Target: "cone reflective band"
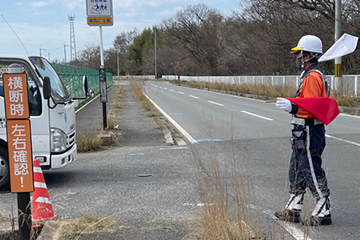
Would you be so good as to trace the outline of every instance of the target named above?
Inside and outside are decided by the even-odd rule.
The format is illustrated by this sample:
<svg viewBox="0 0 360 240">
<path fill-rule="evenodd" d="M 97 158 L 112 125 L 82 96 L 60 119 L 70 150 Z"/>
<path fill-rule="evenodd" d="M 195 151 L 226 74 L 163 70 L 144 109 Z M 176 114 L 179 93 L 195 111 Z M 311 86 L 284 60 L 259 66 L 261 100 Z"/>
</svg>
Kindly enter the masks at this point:
<svg viewBox="0 0 360 240">
<path fill-rule="evenodd" d="M 32 221 L 36 223 L 42 222 L 46 220 L 52 219 L 56 217 L 54 214 L 52 206 L 47 188 L 42 172 L 38 159 L 34 159 L 34 182 L 35 190 L 33 193 L 32 199 L 33 203 L 32 210 Z"/>
</svg>

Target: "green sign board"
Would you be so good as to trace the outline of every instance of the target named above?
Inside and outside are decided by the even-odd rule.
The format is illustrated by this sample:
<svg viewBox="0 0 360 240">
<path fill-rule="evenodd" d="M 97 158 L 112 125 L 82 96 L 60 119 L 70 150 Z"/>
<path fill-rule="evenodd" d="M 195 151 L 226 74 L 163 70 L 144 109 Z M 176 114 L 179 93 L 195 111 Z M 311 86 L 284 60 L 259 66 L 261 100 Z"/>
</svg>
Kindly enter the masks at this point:
<svg viewBox="0 0 360 240">
<path fill-rule="evenodd" d="M 106 72 L 105 73 L 105 68 L 100 68 L 99 70 L 99 74 L 105 74 Z"/>
</svg>

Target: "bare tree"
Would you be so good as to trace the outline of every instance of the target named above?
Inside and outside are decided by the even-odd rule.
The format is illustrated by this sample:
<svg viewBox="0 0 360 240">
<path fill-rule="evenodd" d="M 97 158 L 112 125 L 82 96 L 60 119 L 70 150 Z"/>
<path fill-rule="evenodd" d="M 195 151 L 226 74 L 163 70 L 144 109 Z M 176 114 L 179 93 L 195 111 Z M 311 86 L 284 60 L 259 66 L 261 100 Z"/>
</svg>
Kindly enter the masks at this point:
<svg viewBox="0 0 360 240">
<path fill-rule="evenodd" d="M 210 8 L 203 4 L 197 4 L 199 5 L 189 6 L 183 11 L 179 11 L 174 17 L 163 22 L 163 26 L 169 36 L 175 38 L 185 51 L 191 54 L 192 58 L 196 60 L 197 64 L 201 68 L 202 72 L 201 75 L 219 75 L 218 66 L 218 59 L 222 52 L 223 47 L 222 44 L 222 39 L 220 36 L 220 30 L 223 19 L 222 15 L 217 12 L 219 11 Z"/>
<path fill-rule="evenodd" d="M 130 45 L 133 43 L 135 37 L 139 35 L 139 33 L 137 29 L 132 30 L 134 31 L 127 32 L 123 32 L 115 38 L 114 43 L 114 49 L 120 53 L 121 55 L 125 55 L 128 53 Z"/>
<path fill-rule="evenodd" d="M 78 66 L 88 68 L 94 69 L 98 69 L 100 66 L 100 46 L 98 45 L 86 45 L 86 48 L 80 52 L 77 63 L 78 63 Z"/>
</svg>

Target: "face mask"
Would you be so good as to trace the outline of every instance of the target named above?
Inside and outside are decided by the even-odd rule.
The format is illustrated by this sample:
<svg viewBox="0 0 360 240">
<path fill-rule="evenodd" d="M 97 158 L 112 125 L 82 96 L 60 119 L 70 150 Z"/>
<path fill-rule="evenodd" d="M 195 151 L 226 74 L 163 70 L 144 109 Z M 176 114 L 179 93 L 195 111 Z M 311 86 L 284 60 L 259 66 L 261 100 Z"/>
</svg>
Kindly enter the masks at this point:
<svg viewBox="0 0 360 240">
<path fill-rule="evenodd" d="M 303 63 L 301 62 L 301 58 L 296 58 L 295 65 L 296 63 L 296 68 L 302 70 L 303 68 Z"/>
</svg>

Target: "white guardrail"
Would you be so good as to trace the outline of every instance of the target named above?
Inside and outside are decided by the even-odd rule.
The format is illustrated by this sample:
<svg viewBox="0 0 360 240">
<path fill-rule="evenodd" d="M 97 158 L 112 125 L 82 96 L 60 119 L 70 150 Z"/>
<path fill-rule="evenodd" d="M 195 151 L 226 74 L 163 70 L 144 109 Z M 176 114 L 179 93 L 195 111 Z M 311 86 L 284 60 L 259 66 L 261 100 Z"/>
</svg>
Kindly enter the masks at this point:
<svg viewBox="0 0 360 240">
<path fill-rule="evenodd" d="M 115 80 L 119 80 L 134 79 L 155 79 L 155 75 L 133 75 L 129 76 L 113 76 L 114 81 Z"/>
<path fill-rule="evenodd" d="M 212 83 L 217 82 L 221 82 L 231 84 L 241 84 L 245 83 L 254 84 L 260 84 L 270 86 L 290 86 L 296 88 L 298 87 L 300 78 L 297 76 L 279 76 L 275 75 L 273 76 L 180 76 L 180 80 L 185 81 L 189 81 L 208 82 Z M 343 83 L 344 95 L 348 94 L 357 98 L 360 94 L 360 87 L 359 83 L 360 79 L 360 75 L 343 75 Z M 332 75 L 327 75 L 327 79 L 332 91 L 336 91 L 338 86 L 337 79 Z M 178 75 L 164 75 L 161 77 L 165 80 L 178 80 Z"/>
<path fill-rule="evenodd" d="M 275 75 L 273 76 L 180 76 L 180 81 L 187 81 L 208 82 L 212 83 L 217 82 L 221 82 L 231 84 L 241 84 L 245 83 L 254 84 L 260 84 L 270 86 L 289 86 L 297 88 L 299 84 L 299 76 L 290 75 L 286 76 L 279 76 Z M 360 79 L 360 75 L 343 75 L 343 83 L 344 95 L 349 95 L 353 96 L 357 98 L 360 94 L 360 87 L 359 83 Z M 114 76 L 113 78 L 114 80 L 121 79 L 155 79 L 154 75 L 138 75 L 136 76 Z M 337 79 L 332 75 L 327 75 L 327 79 L 332 91 L 336 91 L 338 86 Z M 178 80 L 178 75 L 163 75 L 161 79 L 168 80 Z"/>
</svg>

